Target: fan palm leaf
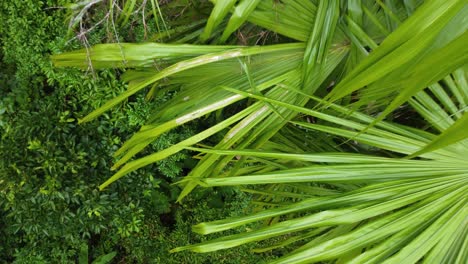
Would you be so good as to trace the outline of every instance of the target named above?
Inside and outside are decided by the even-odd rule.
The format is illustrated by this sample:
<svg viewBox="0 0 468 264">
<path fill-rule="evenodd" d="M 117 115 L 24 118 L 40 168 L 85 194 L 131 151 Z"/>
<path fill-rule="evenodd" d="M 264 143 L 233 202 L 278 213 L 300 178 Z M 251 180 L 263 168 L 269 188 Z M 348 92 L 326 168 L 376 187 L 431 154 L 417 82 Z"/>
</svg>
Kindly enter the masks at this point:
<svg viewBox="0 0 468 264">
<path fill-rule="evenodd" d="M 245 216 L 195 225 L 194 231 L 204 235 L 266 221 L 268 225 L 246 232 L 174 249 L 205 252 L 229 248 L 251 242 L 286 237 L 282 242 L 256 250 L 260 252 L 281 247 L 292 247 L 290 254 L 278 259 L 277 263 L 306 263 L 332 260 L 355 263 L 409 262 L 466 261 L 467 205 L 468 168 L 466 160 L 468 153 L 468 87 L 466 79 L 468 7 L 463 0 L 405 1 L 379 1 L 361 0 L 339 1 L 217 1 L 203 31 L 199 36 L 201 41 L 224 42 L 247 21 L 291 39 L 294 43 L 259 46 L 164 44 L 103 44 L 90 49 L 53 56 L 55 65 L 86 67 L 90 63 L 100 68 L 108 67 L 131 68 L 124 74 L 130 89 L 80 120 L 89 121 L 147 87 L 177 90 L 177 95 L 149 118 L 148 123 L 115 153 L 120 159 L 113 167 L 119 171 L 101 186 L 101 190 L 124 175 L 186 149 L 203 153 L 196 167 L 179 183 L 184 187 L 179 201 L 197 187 L 240 186 L 257 197 L 257 212 Z M 162 151 L 137 159 L 133 158 L 164 132 L 241 101 L 248 101 L 244 109 L 207 129 Z M 399 124 L 397 114 L 399 108 L 410 109 L 412 115 L 425 120 L 425 124 L 413 127 Z M 192 147 L 220 131 L 226 131 L 222 140 L 208 150 Z"/>
<path fill-rule="evenodd" d="M 392 158 L 341 153 L 298 154 L 252 150 L 233 150 L 195 149 L 199 151 L 228 155 L 232 154 L 266 158 L 277 160 L 299 160 L 316 164 L 296 168 L 276 169 L 271 172 L 227 177 L 211 177 L 202 180 L 201 184 L 206 187 L 236 185 L 289 184 L 293 182 L 314 183 L 351 183 L 365 185 L 352 191 L 321 197 L 305 199 L 295 203 L 269 209 L 248 216 L 200 224 L 194 227 L 194 231 L 204 234 L 222 231 L 264 219 L 300 212 L 304 212 L 303 216 L 281 222 L 246 233 L 242 233 L 199 244 L 179 248 L 174 251 L 186 249 L 202 252 L 227 248 L 250 242 L 301 231 L 316 232 L 318 228 L 339 228 L 343 225 L 353 225 L 359 227 L 342 235 L 331 237 L 319 243 L 314 239 L 286 257 L 280 259 L 277 263 L 296 263 L 320 261 L 337 258 L 352 253 L 352 263 L 360 263 L 368 261 L 372 263 L 408 261 L 416 262 L 428 254 L 433 247 L 443 247 L 439 243 L 459 244 L 459 234 L 465 233 L 468 219 L 466 188 L 468 179 L 468 168 L 465 157 L 468 153 L 467 140 L 463 138 L 455 143 L 445 142 L 432 150 L 416 155 L 423 159 L 408 159 L 403 156 L 410 154 L 422 146 L 427 146 L 438 140 L 445 131 L 438 136 L 387 122 L 379 122 L 375 127 L 364 130 L 376 119 L 356 111 L 345 119 L 303 108 L 301 112 L 314 116 L 335 125 L 321 125 L 304 122 L 293 122 L 302 127 L 350 138 L 361 143 L 398 153 L 403 155 Z M 461 116 L 455 121 L 448 115 L 451 124 L 446 130 L 454 129 L 468 114 L 465 109 L 459 109 Z M 350 109 L 334 105 L 330 105 L 338 114 L 347 114 Z M 446 236 L 445 230 L 460 231 L 450 239 Z M 432 111 L 444 111 L 439 105 Z M 443 257 L 429 254 L 430 259 Z M 438 120 L 427 118 L 428 122 L 438 122 Z M 300 107 L 291 105 L 292 110 Z M 450 250 L 444 253 L 455 254 Z M 462 252 L 456 251 L 459 257 Z M 273 104 L 278 102 L 268 100 Z"/>
</svg>

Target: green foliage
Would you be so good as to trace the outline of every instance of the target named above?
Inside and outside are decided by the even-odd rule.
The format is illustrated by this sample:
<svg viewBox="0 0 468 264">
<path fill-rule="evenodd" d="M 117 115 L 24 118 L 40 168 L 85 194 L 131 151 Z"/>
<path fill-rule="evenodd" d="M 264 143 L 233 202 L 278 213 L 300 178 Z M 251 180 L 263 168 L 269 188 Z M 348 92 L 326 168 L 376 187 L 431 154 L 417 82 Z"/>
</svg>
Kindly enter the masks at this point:
<svg viewBox="0 0 468 264">
<path fill-rule="evenodd" d="M 463 263 L 466 258 L 467 181 L 466 138 L 468 93 L 466 63 L 466 5 L 463 0 L 407 1 L 210 1 L 125 1 L 27 1 L 0 3 L 1 88 L 0 115 L 0 259 L 5 262 L 26 263 L 106 263 L 110 261 L 145 263 L 283 263 L 336 262 L 340 263 L 389 262 Z M 273 46 L 193 45 L 201 43 L 258 44 L 264 33 L 279 36 Z M 54 69 L 49 60 L 50 53 L 56 66 L 76 66 L 89 71 L 86 76 L 76 69 Z M 145 43 L 139 45 L 120 42 L 165 40 L 175 44 Z M 401 117 L 418 122 L 402 126 Z M 189 159 L 189 150 L 201 153 Z M 217 252 L 236 246 L 237 250 Z M 92 46 L 105 41 L 116 43 Z M 149 89 L 147 96 L 137 92 Z M 228 186 L 241 186 L 242 192 Z M 113 176 L 110 169 L 119 169 Z"/>
<path fill-rule="evenodd" d="M 217 252 L 201 255 L 190 252 L 184 252 L 172 255 L 169 251 L 180 243 L 192 243 L 195 241 L 203 241 L 207 238 L 198 235 L 194 235 L 189 231 L 192 223 L 209 219 L 213 219 L 221 215 L 231 215 L 233 216 L 241 214 L 248 209 L 249 196 L 238 192 L 225 190 L 214 190 L 209 192 L 203 192 L 196 193 L 194 197 L 179 205 L 172 205 L 171 211 L 165 214 L 160 215 L 161 222 L 157 221 L 145 221 L 142 231 L 137 235 L 126 238 L 121 245 L 127 250 L 125 260 L 130 262 L 143 263 L 244 263 L 258 262 L 263 263 L 268 259 L 275 258 L 269 254 L 252 254 L 250 251 L 253 245 L 247 245 L 236 251 L 228 252 Z M 217 204 L 209 199 L 216 197 L 221 204 Z"/>
<path fill-rule="evenodd" d="M 76 74 L 73 82 L 62 80 L 71 88 L 57 91 L 40 99 L 32 100 L 27 109 L 12 108 L 16 111 L 6 113 L 7 121 L 2 133 L 0 148 L 2 156 L 0 173 L 2 177 L 1 204 L 5 213 L 6 239 L 17 238 L 5 243 L 14 243 L 14 247 L 6 248 L 3 252 L 8 256 L 16 256 L 18 262 L 28 262 L 28 258 L 41 255 L 46 260 L 56 260 L 64 263 L 75 257 L 81 245 L 90 241 L 97 240 L 96 236 L 114 229 L 115 233 L 127 234 L 136 232 L 133 223 L 142 220 L 141 209 L 135 205 L 139 203 L 138 193 L 133 193 L 133 197 L 125 197 L 114 191 L 109 194 L 99 193 L 95 187 L 103 178 L 102 170 L 107 172 L 112 161 L 110 156 L 125 130 L 115 131 L 114 126 L 119 118 L 123 118 L 124 112 L 109 116 L 107 120 L 84 126 L 78 126 L 74 114 L 84 108 L 79 94 L 84 95 L 89 85 L 110 89 L 118 87 L 106 86 L 106 81 L 90 79 L 84 83 L 81 74 Z M 102 249 L 97 249 L 93 254 L 99 254 Z M 146 184 L 143 177 L 140 186 Z M 99 93 L 93 95 L 98 100 Z M 72 77 L 68 72 L 67 77 Z"/>
<path fill-rule="evenodd" d="M 42 67 L 51 69 L 50 63 L 44 59 L 44 52 L 52 49 L 55 35 L 59 34 L 58 30 L 61 28 L 61 21 L 52 19 L 47 13 L 53 12 L 50 9 L 45 12 L 41 11 L 48 6 L 36 3 L 38 1 L 15 1 L 15 3 L 2 2 L 0 5 L 1 21 L 0 35 L 2 46 L 2 60 L 10 67 L 10 82 L 15 83 L 15 86 L 20 87 L 11 91 L 13 94 L 12 98 L 23 105 L 27 103 L 32 95 L 38 96 L 37 92 L 46 80 L 41 71 Z M 31 87 L 32 94 L 29 95 L 27 87 Z M 3 89 L 8 89 L 8 87 L 3 87 Z"/>
</svg>

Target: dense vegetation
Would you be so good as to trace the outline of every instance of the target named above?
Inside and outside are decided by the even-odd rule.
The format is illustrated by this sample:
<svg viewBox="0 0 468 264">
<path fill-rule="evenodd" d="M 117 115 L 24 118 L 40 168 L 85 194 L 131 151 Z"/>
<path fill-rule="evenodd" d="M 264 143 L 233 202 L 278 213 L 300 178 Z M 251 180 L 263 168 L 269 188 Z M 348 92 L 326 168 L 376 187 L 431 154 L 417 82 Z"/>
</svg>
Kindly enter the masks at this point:
<svg viewBox="0 0 468 264">
<path fill-rule="evenodd" d="M 2 136 L 0 147 L 1 260 L 18 263 L 88 261 L 126 263 L 252 263 L 259 262 L 292 263 L 328 262 L 333 263 L 464 263 L 467 259 L 467 168 L 468 140 L 467 25 L 468 9 L 463 0 L 408 1 L 334 0 L 233 1 L 97 1 L 70 3 L 66 1 L 26 1 L 0 4 L 2 61 L 0 122 Z"/>
</svg>

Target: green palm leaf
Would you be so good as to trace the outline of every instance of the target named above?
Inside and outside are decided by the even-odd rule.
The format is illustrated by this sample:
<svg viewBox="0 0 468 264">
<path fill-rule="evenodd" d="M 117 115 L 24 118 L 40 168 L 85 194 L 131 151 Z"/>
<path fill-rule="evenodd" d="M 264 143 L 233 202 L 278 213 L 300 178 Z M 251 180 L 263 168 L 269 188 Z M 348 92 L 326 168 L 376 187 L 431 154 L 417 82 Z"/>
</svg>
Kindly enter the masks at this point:
<svg viewBox="0 0 468 264">
<path fill-rule="evenodd" d="M 202 34 L 194 32 L 187 39 L 200 35 L 201 41 L 225 42 L 232 39 L 232 33 L 247 22 L 284 36 L 294 43 L 247 47 L 237 46 L 154 44 L 105 44 L 84 50 L 52 56 L 56 66 L 86 68 L 90 63 L 96 68 L 114 67 L 130 68 L 124 75 L 130 88 L 81 120 L 88 121 L 147 87 L 178 90 L 178 94 L 149 118 L 148 122 L 116 152 L 115 174 L 101 185 L 101 189 L 127 174 L 185 149 L 201 152 L 197 166 L 179 183 L 183 188 L 179 201 L 197 187 L 238 186 L 255 197 L 255 211 L 248 215 L 195 225 L 193 230 L 204 235 L 236 228 L 237 234 L 174 249 L 204 252 L 230 248 L 251 242 L 274 239 L 275 243 L 254 250 L 258 252 L 286 248 L 290 253 L 278 259 L 276 263 L 311 263 L 315 262 L 346 263 L 466 263 L 468 208 L 467 204 L 468 168 L 468 133 L 467 35 L 468 7 L 463 0 L 405 1 L 350 0 L 346 1 L 225 1 L 217 0 Z M 244 109 L 185 140 L 163 150 L 137 159 L 133 158 L 163 133 L 243 100 L 249 102 Z M 209 137 L 226 130 L 221 140 L 208 149 L 193 147 Z M 401 109 L 407 109 L 405 115 L 418 120 L 418 124 L 402 125 L 399 119 Z"/>
</svg>

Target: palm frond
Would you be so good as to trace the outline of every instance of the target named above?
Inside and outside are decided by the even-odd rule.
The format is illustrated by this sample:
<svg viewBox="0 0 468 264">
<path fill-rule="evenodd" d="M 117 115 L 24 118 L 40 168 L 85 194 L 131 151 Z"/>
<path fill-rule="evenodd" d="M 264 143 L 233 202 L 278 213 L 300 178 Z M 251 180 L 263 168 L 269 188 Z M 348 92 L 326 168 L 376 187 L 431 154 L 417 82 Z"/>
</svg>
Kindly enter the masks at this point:
<svg viewBox="0 0 468 264">
<path fill-rule="evenodd" d="M 179 183 L 183 188 L 179 201 L 197 187 L 238 186 L 256 197 L 256 211 L 248 215 L 194 225 L 194 232 L 208 234 L 243 227 L 245 232 L 175 249 L 205 252 L 230 248 L 251 242 L 274 239 L 277 243 L 255 250 L 259 252 L 290 246 L 290 254 L 282 257 L 275 263 L 303 263 L 333 261 L 350 263 L 443 262 L 455 263 L 466 261 L 468 209 L 467 205 L 468 167 L 466 160 L 468 153 L 468 85 L 466 80 L 468 8 L 463 0 L 405 1 L 356 0 L 344 1 L 216 1 L 203 33 L 199 29 L 188 37 L 216 43 L 227 41 L 244 23 L 251 23 L 289 38 L 293 43 L 246 47 L 236 46 L 163 44 L 117 44 L 95 46 L 88 52 L 84 50 L 53 56 L 54 64 L 64 67 L 74 66 L 85 68 L 91 63 L 98 68 L 112 67 L 130 68 L 123 77 L 129 82 L 128 90 L 83 118 L 82 122 L 91 120 L 144 88 L 178 90 L 177 95 L 151 115 L 147 123 L 115 153 L 120 159 L 113 167 L 119 171 L 100 186 L 101 190 L 124 175 L 186 149 L 200 152 L 198 165 Z M 248 101 L 240 112 L 226 116 L 224 120 L 164 150 L 136 159 L 136 155 L 163 133 L 241 101 Z M 414 126 L 400 124 L 397 114 L 400 108 L 409 109 L 407 115 L 422 120 Z M 221 140 L 209 148 L 193 148 L 221 130 L 225 132 Z"/>
</svg>

